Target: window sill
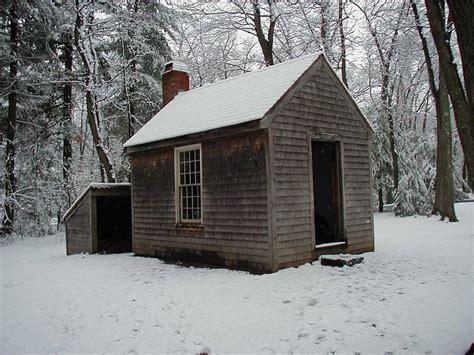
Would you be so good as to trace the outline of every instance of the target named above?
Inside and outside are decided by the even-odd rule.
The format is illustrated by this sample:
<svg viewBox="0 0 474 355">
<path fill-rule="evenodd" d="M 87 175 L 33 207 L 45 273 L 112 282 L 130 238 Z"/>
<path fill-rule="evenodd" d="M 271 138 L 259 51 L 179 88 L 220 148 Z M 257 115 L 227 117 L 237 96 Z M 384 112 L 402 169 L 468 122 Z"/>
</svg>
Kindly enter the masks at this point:
<svg viewBox="0 0 474 355">
<path fill-rule="evenodd" d="M 201 223 L 177 223 L 175 226 L 175 228 L 181 230 L 185 230 L 200 231 L 204 229 L 204 225 Z"/>
</svg>

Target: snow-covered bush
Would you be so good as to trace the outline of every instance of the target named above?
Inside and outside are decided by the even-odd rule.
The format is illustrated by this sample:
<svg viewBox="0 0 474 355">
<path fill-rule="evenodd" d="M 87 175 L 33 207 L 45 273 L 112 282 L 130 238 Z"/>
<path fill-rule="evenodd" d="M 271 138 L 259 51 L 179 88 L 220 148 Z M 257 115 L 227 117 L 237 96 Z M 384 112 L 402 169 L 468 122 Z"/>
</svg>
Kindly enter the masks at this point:
<svg viewBox="0 0 474 355">
<path fill-rule="evenodd" d="M 413 131 L 400 134 L 400 143 L 399 158 L 400 174 L 399 187 L 395 194 L 395 213 L 400 216 L 419 215 L 423 215 L 430 214 L 432 210 L 434 201 L 434 186 L 436 171 L 436 140 L 434 134 L 421 134 Z"/>
</svg>

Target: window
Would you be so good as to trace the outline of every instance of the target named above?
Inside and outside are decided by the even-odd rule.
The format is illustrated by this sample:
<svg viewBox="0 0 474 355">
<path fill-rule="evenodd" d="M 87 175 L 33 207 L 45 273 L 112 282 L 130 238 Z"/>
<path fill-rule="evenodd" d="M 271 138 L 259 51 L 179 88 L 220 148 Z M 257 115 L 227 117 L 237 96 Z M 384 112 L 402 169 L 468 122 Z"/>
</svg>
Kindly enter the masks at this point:
<svg viewBox="0 0 474 355">
<path fill-rule="evenodd" d="M 175 174 L 176 190 L 176 211 L 177 223 L 201 223 L 202 221 L 201 166 L 201 144 L 194 145 L 175 148 L 175 162 L 176 170 Z"/>
</svg>

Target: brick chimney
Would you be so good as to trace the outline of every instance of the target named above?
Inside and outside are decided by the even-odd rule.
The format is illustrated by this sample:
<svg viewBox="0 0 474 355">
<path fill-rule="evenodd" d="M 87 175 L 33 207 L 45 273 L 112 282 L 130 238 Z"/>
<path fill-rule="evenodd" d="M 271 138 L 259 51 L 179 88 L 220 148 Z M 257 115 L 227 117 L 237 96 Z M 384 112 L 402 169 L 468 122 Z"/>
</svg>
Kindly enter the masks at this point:
<svg viewBox="0 0 474 355">
<path fill-rule="evenodd" d="M 178 93 L 190 90 L 189 89 L 189 71 L 187 67 L 184 63 L 176 61 L 172 61 L 165 64 L 165 68 L 162 77 L 163 104 L 163 107 L 169 103 Z"/>
</svg>

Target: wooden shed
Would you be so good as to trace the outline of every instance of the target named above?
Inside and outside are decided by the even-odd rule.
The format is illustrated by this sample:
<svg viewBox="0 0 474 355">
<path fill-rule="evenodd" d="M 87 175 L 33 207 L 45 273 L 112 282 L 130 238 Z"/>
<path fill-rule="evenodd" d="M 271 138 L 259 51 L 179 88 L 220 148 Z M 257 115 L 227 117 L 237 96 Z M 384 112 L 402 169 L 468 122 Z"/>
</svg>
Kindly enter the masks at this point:
<svg viewBox="0 0 474 355">
<path fill-rule="evenodd" d="M 132 249 L 131 224 L 131 207 L 130 184 L 126 183 L 107 184 L 103 183 L 95 183 L 89 185 L 68 210 L 63 217 L 66 228 L 66 246 L 68 255 L 82 253 L 109 253 L 130 252 Z"/>
<path fill-rule="evenodd" d="M 175 62 L 167 63 L 163 77 L 163 91 L 171 101 L 124 145 L 131 158 L 133 241 L 134 254 L 186 260 L 193 260 L 236 268 L 270 272 L 314 260 L 322 253 L 360 253 L 374 250 L 373 219 L 371 204 L 371 177 L 369 144 L 373 129 L 323 54 L 313 54 L 189 91 L 185 64 Z"/>
</svg>

